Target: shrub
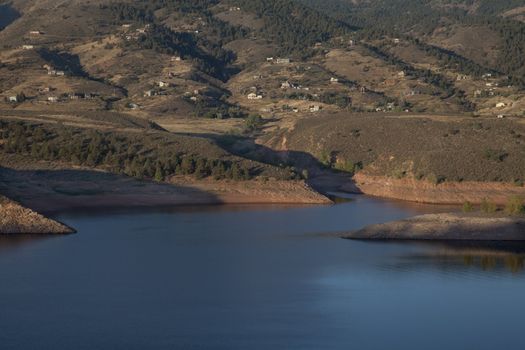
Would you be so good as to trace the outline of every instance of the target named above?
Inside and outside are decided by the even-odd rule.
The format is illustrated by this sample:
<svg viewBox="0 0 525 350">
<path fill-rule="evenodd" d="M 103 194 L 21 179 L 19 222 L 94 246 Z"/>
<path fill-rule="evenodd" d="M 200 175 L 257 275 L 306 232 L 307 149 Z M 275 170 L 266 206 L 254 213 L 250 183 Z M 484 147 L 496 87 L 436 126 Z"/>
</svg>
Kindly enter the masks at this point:
<svg viewBox="0 0 525 350">
<path fill-rule="evenodd" d="M 474 208 L 473 209 L 473 204 L 471 202 L 467 201 L 465 202 L 464 203 L 462 209 L 464 213 L 472 212 Z"/>
<path fill-rule="evenodd" d="M 519 215 L 525 213 L 525 203 L 524 199 L 518 196 L 513 196 L 509 198 L 505 207 L 505 212 L 510 215 Z"/>
<path fill-rule="evenodd" d="M 481 211 L 485 213 L 493 213 L 497 211 L 497 207 L 495 203 L 491 201 L 490 201 L 486 198 L 484 198 L 480 206 Z"/>
</svg>

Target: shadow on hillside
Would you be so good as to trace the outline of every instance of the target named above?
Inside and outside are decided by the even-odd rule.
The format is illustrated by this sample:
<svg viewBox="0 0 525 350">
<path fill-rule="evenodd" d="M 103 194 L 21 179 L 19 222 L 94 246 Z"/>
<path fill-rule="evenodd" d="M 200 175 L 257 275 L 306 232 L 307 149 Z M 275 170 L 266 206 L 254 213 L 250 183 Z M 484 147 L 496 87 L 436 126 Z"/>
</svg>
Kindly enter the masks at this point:
<svg viewBox="0 0 525 350">
<path fill-rule="evenodd" d="M 15 9 L 9 5 L 0 5 L 0 31 L 2 30 L 13 22 L 21 16 L 19 12 Z"/>
<path fill-rule="evenodd" d="M 42 213 L 50 213 L 75 209 L 91 209 L 143 207 L 218 204 L 222 203 L 221 199 L 214 195 L 190 186 L 183 186 L 144 180 L 139 180 L 129 177 L 97 171 L 87 170 L 17 170 L 0 166 L 0 193 L 30 208 Z"/>
<path fill-rule="evenodd" d="M 275 150 L 266 146 L 255 143 L 253 138 L 240 136 L 230 135 L 201 134 L 185 134 L 183 135 L 206 138 L 211 140 L 224 150 L 230 153 L 243 158 L 263 163 L 281 167 L 287 167 L 294 168 L 297 173 L 301 175 L 307 173 L 306 182 L 315 189 L 323 194 L 336 191 L 344 184 L 347 189 L 353 187 L 355 192 L 359 192 L 352 179 L 352 174 L 327 167 L 311 154 L 306 152 L 285 150 Z"/>
</svg>

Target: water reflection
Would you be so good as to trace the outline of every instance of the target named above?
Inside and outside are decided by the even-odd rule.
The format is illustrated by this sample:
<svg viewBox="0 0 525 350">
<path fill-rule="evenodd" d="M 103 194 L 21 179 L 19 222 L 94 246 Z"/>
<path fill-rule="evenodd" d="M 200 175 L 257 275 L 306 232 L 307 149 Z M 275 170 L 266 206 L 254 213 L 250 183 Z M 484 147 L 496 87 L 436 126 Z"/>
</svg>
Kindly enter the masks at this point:
<svg viewBox="0 0 525 350">
<path fill-rule="evenodd" d="M 413 245 L 424 249 L 418 249 L 417 252 L 408 252 L 401 256 L 388 268 L 397 270 L 402 269 L 420 269 L 425 263 L 443 269 L 457 268 L 462 269 L 466 267 L 488 272 L 503 271 L 509 271 L 513 273 L 519 273 L 523 271 L 525 266 L 525 243 L 519 242 L 490 242 L 462 241 L 460 242 L 410 242 L 404 243 Z"/>
<path fill-rule="evenodd" d="M 22 235 L 0 235 L 0 251 L 17 249 L 15 248 L 25 245 L 42 241 L 48 239 L 52 239 L 53 237 L 57 237 L 57 235 L 30 234 L 24 234 Z"/>
</svg>

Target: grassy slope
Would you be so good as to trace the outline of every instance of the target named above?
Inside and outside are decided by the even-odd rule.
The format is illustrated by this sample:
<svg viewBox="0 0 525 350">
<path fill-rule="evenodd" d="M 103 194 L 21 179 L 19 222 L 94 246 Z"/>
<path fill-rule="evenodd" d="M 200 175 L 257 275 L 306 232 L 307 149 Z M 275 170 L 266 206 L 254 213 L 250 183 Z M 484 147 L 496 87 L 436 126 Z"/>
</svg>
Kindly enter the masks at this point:
<svg viewBox="0 0 525 350">
<path fill-rule="evenodd" d="M 335 167 L 348 171 L 357 170 L 361 164 L 365 172 L 376 175 L 384 175 L 397 178 L 413 177 L 434 182 L 451 181 L 498 181 L 522 183 L 525 178 L 525 124 L 514 120 L 501 120 L 482 118 L 405 116 L 357 115 L 334 115 L 313 118 L 299 122 L 293 130 L 286 135 L 288 149 L 310 152 L 322 161 Z"/>
</svg>

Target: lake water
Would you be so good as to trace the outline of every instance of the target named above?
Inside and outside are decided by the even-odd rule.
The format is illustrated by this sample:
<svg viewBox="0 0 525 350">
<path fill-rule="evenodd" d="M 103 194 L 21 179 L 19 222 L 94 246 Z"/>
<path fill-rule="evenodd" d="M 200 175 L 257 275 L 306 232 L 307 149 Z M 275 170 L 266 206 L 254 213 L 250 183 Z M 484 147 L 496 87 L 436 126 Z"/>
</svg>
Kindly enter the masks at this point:
<svg viewBox="0 0 525 350">
<path fill-rule="evenodd" d="M 345 240 L 326 234 L 357 228 L 367 224 L 402 218 L 437 208 L 409 206 L 357 196 L 355 201 L 332 206 L 306 207 L 212 207 L 145 211 L 131 210 L 61 213 L 58 218 L 78 229 L 78 234 L 68 236 L 0 238 L 0 349 L 113 349 L 482 349 L 525 349 L 523 327 L 525 280 L 521 246 L 449 246 L 442 244 L 365 242 Z"/>
</svg>

